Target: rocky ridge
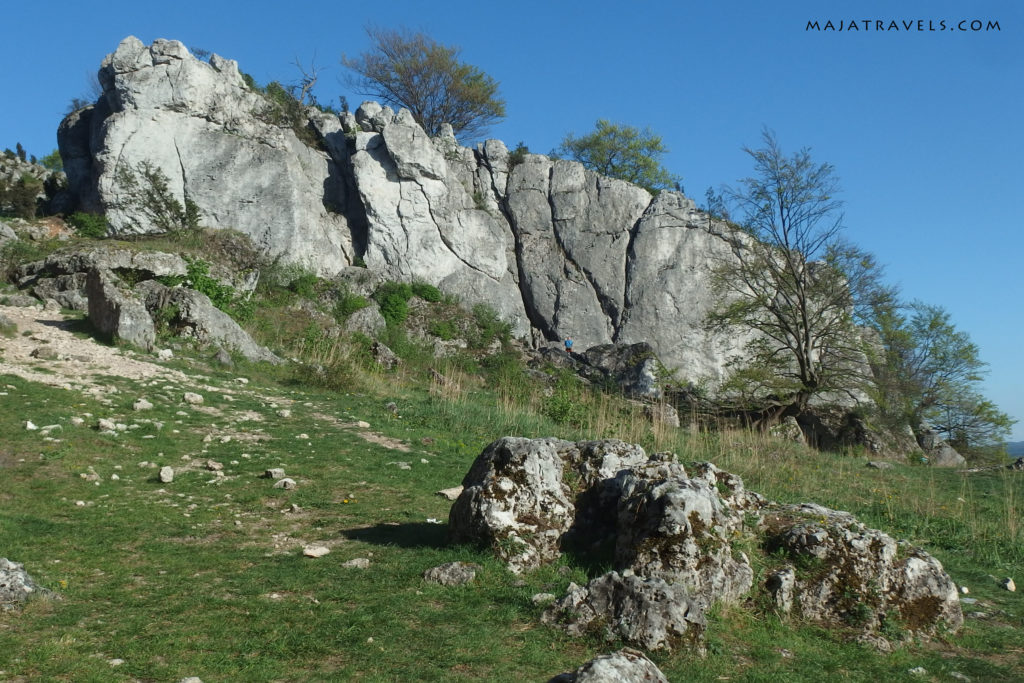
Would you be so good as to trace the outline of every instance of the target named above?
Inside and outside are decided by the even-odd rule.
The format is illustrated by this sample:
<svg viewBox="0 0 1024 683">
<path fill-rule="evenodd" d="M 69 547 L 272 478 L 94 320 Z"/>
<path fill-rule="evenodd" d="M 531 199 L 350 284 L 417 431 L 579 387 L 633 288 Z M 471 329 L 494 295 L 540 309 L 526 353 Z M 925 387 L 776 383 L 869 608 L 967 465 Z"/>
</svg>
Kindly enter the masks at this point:
<svg viewBox="0 0 1024 683">
<path fill-rule="evenodd" d="M 241 230 L 273 256 L 280 255 L 328 276 L 360 263 L 386 279 L 427 281 L 471 304 L 488 302 L 521 335 L 551 343 L 572 335 L 580 349 L 607 343 L 650 343 L 660 360 L 689 380 L 721 381 L 728 357 L 741 350 L 743 339 L 711 335 L 701 324 L 710 304 L 709 277 L 716 261 L 731 258 L 736 237 L 679 193 L 665 192 L 653 197 L 641 188 L 587 171 L 578 163 L 510 152 L 503 143 L 491 139 L 472 149 L 460 146 L 449 131 L 431 140 L 409 114 L 370 102 L 337 118 L 309 108 L 307 125 L 320 143 L 311 147 L 270 115 L 268 99 L 247 84 L 235 62 L 215 55 L 206 62 L 195 59 L 179 41 L 158 40 L 149 46 L 129 36 L 104 60 L 99 73 L 104 92 L 98 103 L 68 116 L 57 135 L 72 194 L 82 208 L 107 212 L 114 235 L 154 231 L 144 212 L 132 208 L 124 177 L 148 164 L 166 176 L 168 192 L 182 205 L 193 204 L 206 226 Z"/>
</svg>

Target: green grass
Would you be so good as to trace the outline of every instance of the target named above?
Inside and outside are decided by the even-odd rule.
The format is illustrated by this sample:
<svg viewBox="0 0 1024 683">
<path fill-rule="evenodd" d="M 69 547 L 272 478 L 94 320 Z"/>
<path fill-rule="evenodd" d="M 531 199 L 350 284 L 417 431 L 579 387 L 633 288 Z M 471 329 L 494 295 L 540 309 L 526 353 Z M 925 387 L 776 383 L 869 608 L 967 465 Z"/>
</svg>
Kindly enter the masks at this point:
<svg viewBox="0 0 1024 683">
<path fill-rule="evenodd" d="M 21 615 L 0 615 L 0 676 L 43 680 L 172 680 L 196 674 L 205 680 L 545 680 L 613 647 L 593 640 L 573 639 L 540 624 L 534 592 L 562 593 L 570 580 L 584 582 L 588 570 L 569 561 L 516 578 L 482 550 L 446 545 L 446 524 L 449 503 L 433 492 L 458 483 L 483 445 L 502 435 L 587 437 L 586 429 L 555 424 L 540 412 L 503 405 L 497 392 L 469 382 L 442 395 L 400 375 L 375 377 L 387 391 L 335 392 L 289 384 L 255 371 L 245 387 L 233 379 L 247 369 L 204 371 L 204 409 L 181 404 L 182 385 L 137 386 L 109 377 L 118 389 L 112 406 L 3 376 L 0 385 L 20 408 L 1 413 L 0 533 L 5 557 L 24 563 L 37 580 L 60 595 L 60 600 L 34 599 Z M 978 680 L 1013 680 L 1022 677 L 1020 598 L 997 588 L 993 576 L 1022 575 L 1020 527 L 1008 528 L 1023 490 L 1019 475 L 997 473 L 972 475 L 908 466 L 886 471 L 866 470 L 860 458 L 810 454 L 799 448 L 738 433 L 659 437 L 649 426 L 635 431 L 649 447 L 673 445 L 683 460 L 709 459 L 743 476 L 748 487 L 781 501 L 812 500 L 851 511 L 866 522 L 922 545 L 941 559 L 959 583 L 968 584 L 991 618 L 968 620 L 962 634 L 909 645 L 888 656 L 845 641 L 847 635 L 737 607 L 716 610 L 709 625 L 707 658 L 681 653 L 654 657 L 671 680 L 796 680 L 904 678 L 908 669 L 923 665 L 937 681 L 956 670 Z M 419 577 L 425 569 L 456 558 L 483 566 L 476 584 L 455 589 L 428 585 Z M 209 458 L 224 464 L 225 478 L 199 467 L 180 471 L 171 484 L 160 484 L 146 462 L 182 468 L 184 455 L 200 466 Z M 373 431 L 409 445 L 406 453 L 366 440 L 349 423 L 366 419 Z M 300 484 L 294 491 L 276 490 L 259 474 L 279 465 Z M 88 427 L 101 416 L 141 427 L 111 437 Z M 63 427 L 51 442 L 23 429 L 22 418 Z M 302 543 L 327 543 L 333 552 L 320 560 L 301 557 Z M 145 395 L 155 410 L 133 414 L 131 402 Z M 343 561 L 369 556 L 369 570 L 343 568 Z M 101 477 L 98 485 L 79 476 L 91 467 Z M 74 427 L 69 418 L 88 414 L 86 426 Z M 386 409 L 388 400 L 400 406 L 397 417 Z M 114 669 L 106 661 L 116 657 L 126 661 Z"/>
<path fill-rule="evenodd" d="M 372 360 L 370 339 L 327 336 L 317 315 L 295 305 L 307 284 L 322 295 L 335 284 L 296 280 L 303 274 L 273 265 L 263 271 L 254 318 L 245 324 L 263 345 L 303 363 L 270 368 L 236 359 L 233 369 L 208 364 L 209 350 L 177 347 L 169 366 L 194 377 L 187 385 L 155 380 L 143 385 L 110 376 L 110 403 L 0 375 L 0 525 L 0 555 L 20 563 L 59 599 L 32 599 L 21 613 L 0 613 L 0 680 L 162 681 L 197 675 L 205 681 L 280 681 L 547 680 L 621 644 L 574 638 L 541 624 L 531 596 L 541 591 L 561 595 L 571 580 L 581 584 L 607 567 L 601 561 L 573 555 L 517 578 L 483 550 L 446 544 L 449 503 L 434 492 L 459 484 L 480 450 L 500 436 L 622 439 L 655 451 L 675 451 L 682 462 L 709 460 L 743 477 L 746 487 L 779 502 L 814 502 L 851 512 L 867 524 L 913 542 L 936 556 L 976 602 L 962 632 L 909 643 L 887 655 L 850 642 L 853 632 L 777 617 L 756 603 L 712 610 L 704 658 L 687 652 L 651 655 L 671 681 L 736 681 L 907 680 L 910 668 L 925 667 L 928 680 L 945 681 L 956 671 L 976 681 L 1024 680 L 1024 605 L 996 583 L 1006 575 L 1024 584 L 1024 475 L 1003 470 L 965 475 L 906 463 L 885 471 L 867 469 L 862 454 L 814 453 L 798 445 L 741 432 L 692 433 L 649 421 L 639 408 L 553 372 L 550 383 L 529 379 L 504 327 L 490 310 L 463 311 L 444 297 L 421 293 L 404 327 L 390 326 L 383 339 L 404 361 L 395 370 L 383 372 Z M 123 244 L 203 254 L 238 269 L 255 260 L 231 235 L 194 234 L 188 238 L 154 238 Z M 425 584 L 422 571 L 453 559 L 481 565 L 476 583 L 454 589 Z M 327 319 L 351 312 L 359 301 L 341 285 L 337 297 L 316 302 Z M 469 347 L 444 360 L 433 358 L 434 339 L 467 338 Z M 300 483 L 295 490 L 276 490 L 262 472 L 279 466 Z M 139 427 L 108 436 L 93 428 L 100 416 Z M 749 548 L 757 579 L 762 581 L 774 559 Z M 303 544 L 326 543 L 332 552 L 319 560 L 301 557 Z M 38 425 L 61 424 L 50 440 L 23 428 L 26 418 Z M 181 403 L 184 390 L 204 394 L 200 409 Z M 162 485 L 156 476 L 163 464 L 176 468 L 175 481 Z M 142 395 L 155 405 L 152 411 L 133 412 L 131 403 Z M 370 569 L 344 568 L 345 560 L 370 558 Z M 209 458 L 224 465 L 223 478 L 204 467 Z M 488 356 L 482 350 L 498 339 L 504 351 Z"/>
</svg>

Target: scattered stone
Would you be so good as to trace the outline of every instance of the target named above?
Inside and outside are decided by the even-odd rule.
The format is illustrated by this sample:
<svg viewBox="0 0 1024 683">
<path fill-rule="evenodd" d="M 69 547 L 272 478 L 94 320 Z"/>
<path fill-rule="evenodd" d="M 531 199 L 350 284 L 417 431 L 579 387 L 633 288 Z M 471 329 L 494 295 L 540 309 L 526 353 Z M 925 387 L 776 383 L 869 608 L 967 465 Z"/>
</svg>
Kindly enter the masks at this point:
<svg viewBox="0 0 1024 683">
<path fill-rule="evenodd" d="M 360 429 L 369 429 L 371 425 L 367 422 L 360 420 L 355 423 L 355 426 Z"/>
<path fill-rule="evenodd" d="M 537 593 L 532 596 L 531 600 L 533 604 L 539 604 L 552 602 L 557 599 L 556 595 L 549 593 Z"/>
<path fill-rule="evenodd" d="M 457 561 L 443 564 L 427 570 L 423 573 L 423 577 L 426 581 L 446 586 L 450 586 L 463 585 L 474 580 L 476 575 L 476 571 L 479 567 L 473 564 Z"/>
<path fill-rule="evenodd" d="M 310 438 L 308 434 L 306 433 L 301 433 L 294 437 L 298 440 L 309 440 Z"/>
<path fill-rule="evenodd" d="M 63 427 L 59 424 L 51 424 L 38 428 L 42 436 L 48 436 L 51 432 L 56 431 L 63 431 Z"/>
<path fill-rule="evenodd" d="M 229 352 L 222 348 L 219 348 L 215 354 L 214 357 L 215 362 L 225 367 L 233 367 L 234 363 Z"/>
<path fill-rule="evenodd" d="M 440 490 L 435 493 L 451 501 L 456 500 L 463 491 L 462 485 L 458 486 Z"/>
<path fill-rule="evenodd" d="M 1001 587 L 1010 592 L 1015 592 L 1016 588 L 1013 578 L 1007 577 L 1001 581 Z"/>
<path fill-rule="evenodd" d="M 282 468 L 271 468 L 266 470 L 261 476 L 265 478 L 277 480 L 281 479 L 285 477 L 285 470 Z"/>
<path fill-rule="evenodd" d="M 960 590 L 961 594 L 965 595 L 969 594 L 969 588 L 966 586 L 960 586 Z"/>
<path fill-rule="evenodd" d="M 282 417 L 283 418 L 287 418 L 291 417 L 291 410 L 287 409 L 282 409 L 277 411 L 278 416 Z"/>
<path fill-rule="evenodd" d="M 169 483 L 173 482 L 174 478 L 174 471 L 172 467 L 168 466 L 165 466 L 160 469 L 159 474 L 159 481 L 162 483 Z"/>
<path fill-rule="evenodd" d="M 600 656 L 586 663 L 574 672 L 562 674 L 551 679 L 550 683 L 668 683 L 668 680 L 656 665 L 641 652 L 630 648 L 625 648 L 617 652 Z"/>
<path fill-rule="evenodd" d="M 59 359 L 59 354 L 53 349 L 47 346 L 42 346 L 36 348 L 29 353 L 30 357 L 36 358 L 42 360 L 55 360 Z"/>
<path fill-rule="evenodd" d="M 307 557 L 316 558 L 322 557 L 330 553 L 330 549 L 328 547 L 320 545 L 311 545 L 303 548 L 303 555 Z"/>
<path fill-rule="evenodd" d="M 273 488 L 278 489 L 283 489 L 288 490 L 295 489 L 297 485 L 296 481 L 290 478 L 285 477 L 277 481 L 273 486 Z"/>
<path fill-rule="evenodd" d="M 345 568 L 352 568 L 365 569 L 369 568 L 370 564 L 370 560 L 367 558 L 357 558 L 344 562 L 341 566 Z"/>
<path fill-rule="evenodd" d="M 81 417 L 75 416 L 70 419 L 71 424 L 74 426 L 80 426 L 84 424 L 85 420 Z"/>
<path fill-rule="evenodd" d="M 918 666 L 908 670 L 908 674 L 912 676 L 919 677 L 923 677 L 927 675 L 927 670 L 923 667 Z"/>
<path fill-rule="evenodd" d="M 124 659 L 117 658 L 113 658 L 108 660 L 108 664 L 113 667 L 121 666 L 125 663 Z"/>
<path fill-rule="evenodd" d="M 115 473 L 110 474 L 110 479 L 113 481 L 119 481 L 120 479 L 119 475 Z"/>
<path fill-rule="evenodd" d="M 952 679 L 960 681 L 964 683 L 971 683 L 972 679 L 964 674 L 960 672 L 955 671 L 951 671 L 949 674 Z"/>
<path fill-rule="evenodd" d="M 31 420 L 27 420 L 25 424 L 25 429 L 29 431 L 33 431 L 38 430 L 38 426 L 34 424 Z"/>
<path fill-rule="evenodd" d="M 167 361 L 173 359 L 174 355 L 172 349 L 160 349 L 157 354 L 158 360 L 163 361 Z"/>
<path fill-rule="evenodd" d="M 204 403 L 204 397 L 198 393 L 190 392 L 185 392 L 183 395 L 183 401 L 191 405 L 200 405 Z"/>
<path fill-rule="evenodd" d="M 378 365 L 387 370 L 391 370 L 402 362 L 395 353 L 388 347 L 379 341 L 375 341 L 372 346 L 371 351 L 373 358 Z"/>
<path fill-rule="evenodd" d="M 133 403 L 132 407 L 134 411 L 145 411 L 153 409 L 153 404 L 145 398 L 140 398 Z"/>
<path fill-rule="evenodd" d="M 895 466 L 892 463 L 884 461 L 870 461 L 865 465 L 870 468 L 881 470 L 891 469 Z"/>
<path fill-rule="evenodd" d="M 221 471 L 224 469 L 224 465 L 221 463 L 211 459 L 206 461 L 205 468 L 209 471 Z"/>
<path fill-rule="evenodd" d="M 385 407 L 387 411 L 396 416 L 398 415 L 398 408 L 395 402 L 388 402 Z"/>
<path fill-rule="evenodd" d="M 401 470 L 411 470 L 412 468 L 410 463 L 402 461 L 393 462 L 388 464 L 393 464 L 397 466 Z"/>
<path fill-rule="evenodd" d="M 180 679 L 177 683 L 204 683 L 199 677 L 185 677 L 187 678 Z"/>
</svg>

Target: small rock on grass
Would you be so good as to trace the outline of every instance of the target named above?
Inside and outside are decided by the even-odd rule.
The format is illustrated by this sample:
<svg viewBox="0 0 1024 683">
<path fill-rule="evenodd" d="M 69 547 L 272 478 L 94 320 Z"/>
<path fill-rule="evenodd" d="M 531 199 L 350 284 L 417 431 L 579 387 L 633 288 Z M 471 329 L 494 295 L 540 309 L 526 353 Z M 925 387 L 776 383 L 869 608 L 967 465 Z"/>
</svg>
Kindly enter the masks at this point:
<svg viewBox="0 0 1024 683">
<path fill-rule="evenodd" d="M 370 560 L 367 558 L 357 558 L 344 562 L 341 566 L 345 568 L 352 568 L 365 569 L 369 568 L 370 564 Z"/>
<path fill-rule="evenodd" d="M 271 468 L 266 470 L 262 476 L 264 478 L 278 480 L 285 478 L 285 470 L 282 468 Z"/>
<path fill-rule="evenodd" d="M 319 545 L 310 545 L 303 548 L 303 555 L 307 557 L 316 558 L 322 557 L 330 553 L 330 549 L 325 546 Z"/>
<path fill-rule="evenodd" d="M 451 586 L 462 585 L 473 581 L 476 575 L 476 571 L 479 567 L 473 564 L 457 561 L 443 564 L 425 571 L 423 577 L 426 581 L 446 586 Z"/>
<path fill-rule="evenodd" d="M 456 500 L 463 491 L 462 485 L 454 487 L 440 490 L 436 492 L 436 495 L 442 496 L 448 500 L 452 501 Z"/>
<path fill-rule="evenodd" d="M 144 398 L 140 398 L 134 402 L 132 408 L 136 411 L 143 411 L 150 410 L 154 407 L 152 403 Z"/>
<path fill-rule="evenodd" d="M 183 395 L 183 401 L 191 405 L 199 405 L 204 403 L 204 397 L 198 393 L 190 392 L 185 392 Z"/>
<path fill-rule="evenodd" d="M 161 483 L 169 483 L 173 482 L 174 478 L 174 471 L 172 467 L 168 466 L 165 466 L 160 469 L 159 474 L 159 479 Z"/>
<path fill-rule="evenodd" d="M 279 480 L 273 485 L 273 488 L 278 489 L 284 489 L 288 490 L 296 488 L 297 484 L 295 480 L 286 477 Z"/>
<path fill-rule="evenodd" d="M 1015 592 L 1016 588 L 1013 578 L 1008 577 L 1002 580 L 1001 585 L 1004 589 L 1010 592 Z"/>
</svg>

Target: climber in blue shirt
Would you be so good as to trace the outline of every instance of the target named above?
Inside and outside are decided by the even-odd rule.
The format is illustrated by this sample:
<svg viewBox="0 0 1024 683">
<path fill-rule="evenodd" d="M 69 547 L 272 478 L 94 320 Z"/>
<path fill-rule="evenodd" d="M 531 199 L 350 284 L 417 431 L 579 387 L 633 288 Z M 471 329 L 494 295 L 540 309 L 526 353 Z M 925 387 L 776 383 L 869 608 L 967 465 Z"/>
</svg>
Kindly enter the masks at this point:
<svg viewBox="0 0 1024 683">
<path fill-rule="evenodd" d="M 573 340 L 567 337 L 564 342 L 565 348 L 566 353 L 570 355 L 572 354 Z"/>
</svg>

